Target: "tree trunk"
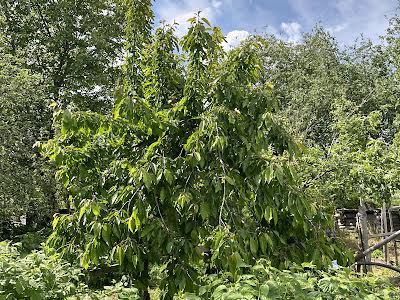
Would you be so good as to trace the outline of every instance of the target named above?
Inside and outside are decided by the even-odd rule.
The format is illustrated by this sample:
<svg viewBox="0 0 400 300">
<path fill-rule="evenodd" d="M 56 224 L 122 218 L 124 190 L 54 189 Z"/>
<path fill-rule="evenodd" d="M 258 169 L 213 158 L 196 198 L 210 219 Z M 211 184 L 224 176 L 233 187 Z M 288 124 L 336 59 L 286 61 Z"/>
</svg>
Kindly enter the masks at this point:
<svg viewBox="0 0 400 300">
<path fill-rule="evenodd" d="M 141 280 L 143 284 L 143 288 L 141 292 L 142 296 L 144 300 L 150 300 L 149 285 L 150 281 L 149 268 L 149 263 L 147 259 L 145 259 L 144 262 L 144 269 L 141 275 Z"/>
</svg>

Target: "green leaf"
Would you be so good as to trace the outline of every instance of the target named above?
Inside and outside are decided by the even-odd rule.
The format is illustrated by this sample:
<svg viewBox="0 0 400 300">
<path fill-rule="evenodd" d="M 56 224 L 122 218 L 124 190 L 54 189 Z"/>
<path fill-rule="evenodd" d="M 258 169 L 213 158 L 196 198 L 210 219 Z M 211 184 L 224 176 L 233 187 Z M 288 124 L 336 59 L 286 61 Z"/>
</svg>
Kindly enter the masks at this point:
<svg viewBox="0 0 400 300">
<path fill-rule="evenodd" d="M 111 203 L 113 204 L 116 203 L 117 197 L 118 199 L 119 192 L 115 192 L 112 197 L 111 199 Z"/>
<path fill-rule="evenodd" d="M 135 220 L 132 215 L 128 220 L 128 229 L 133 233 L 136 229 L 135 222 Z"/>
<path fill-rule="evenodd" d="M 174 180 L 174 177 L 171 171 L 167 169 L 165 169 L 164 172 L 164 176 L 167 181 L 171 186 Z"/>
<path fill-rule="evenodd" d="M 294 181 L 294 182 L 298 182 L 300 179 L 296 171 L 294 166 L 293 165 L 289 165 L 289 167 L 290 173 Z"/>
<path fill-rule="evenodd" d="M 102 233 L 102 237 L 105 242 L 109 245 L 111 244 L 111 237 L 110 239 L 111 232 L 110 225 L 108 224 L 103 224 Z"/>
<path fill-rule="evenodd" d="M 274 177 L 274 173 L 273 164 L 271 164 L 265 169 L 264 174 L 264 178 L 265 182 L 270 183 Z"/>
<path fill-rule="evenodd" d="M 132 232 L 136 231 L 134 230 L 139 230 L 141 226 L 141 221 L 139 217 L 138 208 L 135 207 L 132 212 L 131 216 L 128 220 L 128 229 Z"/>
<path fill-rule="evenodd" d="M 118 246 L 117 252 L 118 254 L 119 265 L 122 266 L 124 261 L 125 256 L 125 252 L 122 246 Z"/>
<path fill-rule="evenodd" d="M 209 26 L 211 27 L 211 24 L 210 23 L 206 18 L 202 17 L 201 20 Z"/>
<path fill-rule="evenodd" d="M 235 257 L 236 268 L 244 268 L 249 267 L 249 265 L 245 263 L 241 255 L 237 252 L 236 252 L 233 254 Z"/>
<path fill-rule="evenodd" d="M 275 167 L 275 173 L 278 180 L 282 187 L 283 185 L 284 187 L 285 183 L 283 179 L 283 170 L 281 166 L 276 164 Z"/>
<path fill-rule="evenodd" d="M 54 231 L 57 226 L 60 220 L 60 216 L 56 215 L 53 220 L 52 225 Z"/>
<path fill-rule="evenodd" d="M 262 234 L 262 235 L 265 239 L 267 242 L 267 243 L 272 250 L 274 248 L 274 244 L 272 239 L 271 238 L 269 234 L 265 233 Z"/>
<path fill-rule="evenodd" d="M 92 227 L 94 236 L 97 238 L 99 238 L 101 233 L 102 227 L 100 223 L 99 222 L 95 222 Z"/>
<path fill-rule="evenodd" d="M 268 206 L 268 208 L 267 206 L 264 212 L 264 217 L 268 223 L 273 219 L 273 215 L 272 208 Z"/>
<path fill-rule="evenodd" d="M 101 209 L 99 205 L 97 203 L 93 203 L 91 207 L 91 209 L 93 213 L 95 216 L 99 216 L 100 214 Z"/>
<path fill-rule="evenodd" d="M 166 250 L 169 255 L 172 251 L 173 247 L 173 243 L 174 242 L 170 241 L 167 243 Z"/>
<path fill-rule="evenodd" d="M 178 205 L 182 208 L 192 199 L 192 196 L 190 192 L 184 192 L 180 194 L 177 200 Z"/>
<path fill-rule="evenodd" d="M 79 219 L 80 221 L 83 215 L 84 215 L 87 210 L 89 206 L 89 205 L 90 204 L 86 203 L 80 208 L 79 215 Z"/>
<path fill-rule="evenodd" d="M 277 225 L 278 221 L 278 213 L 276 208 L 272 208 L 274 209 L 271 209 L 272 213 L 275 226 Z"/>
<path fill-rule="evenodd" d="M 253 255 L 256 256 L 258 251 L 259 246 L 258 241 L 258 239 L 251 237 L 250 240 L 250 250 Z"/>
<path fill-rule="evenodd" d="M 259 239 L 259 246 L 263 254 L 267 254 L 267 240 L 265 236 L 265 234 L 261 234 L 258 239 Z"/>
<path fill-rule="evenodd" d="M 200 206 L 200 213 L 201 215 L 203 220 L 205 220 L 209 218 L 210 214 L 210 205 L 206 202 L 202 202 Z"/>
<path fill-rule="evenodd" d="M 144 183 L 147 189 L 150 190 L 152 185 L 153 181 L 151 174 L 150 174 L 147 172 L 143 170 L 142 173 Z"/>
<path fill-rule="evenodd" d="M 62 129 L 61 129 L 63 134 L 65 134 L 69 129 L 71 125 L 72 116 L 71 111 L 70 112 L 67 108 L 65 111 L 64 109 L 63 116 L 62 125 Z"/>
<path fill-rule="evenodd" d="M 223 177 L 225 178 L 225 179 L 230 185 L 234 186 L 235 184 L 235 180 L 232 178 L 228 176 Z"/>
<path fill-rule="evenodd" d="M 264 297 L 268 296 L 269 292 L 270 289 L 268 284 L 262 284 L 260 287 L 260 295 L 264 296 Z"/>
<path fill-rule="evenodd" d="M 196 159 L 196 160 L 200 162 L 202 157 L 201 157 L 200 153 L 196 152 L 194 152 L 194 156 Z"/>
<path fill-rule="evenodd" d="M 90 258 L 89 257 L 89 253 L 85 252 L 82 257 L 81 262 L 83 268 L 87 270 L 89 267 Z"/>
<path fill-rule="evenodd" d="M 164 187 L 162 187 L 160 191 L 160 200 L 163 201 L 166 199 L 166 191 Z"/>
<path fill-rule="evenodd" d="M 62 165 L 64 156 L 62 152 L 59 152 L 56 156 L 54 160 L 56 165 L 59 166 L 61 166 Z"/>
<path fill-rule="evenodd" d="M 121 236 L 120 230 L 118 225 L 117 224 L 113 224 L 112 229 L 113 234 L 117 237 L 120 238 Z"/>
</svg>

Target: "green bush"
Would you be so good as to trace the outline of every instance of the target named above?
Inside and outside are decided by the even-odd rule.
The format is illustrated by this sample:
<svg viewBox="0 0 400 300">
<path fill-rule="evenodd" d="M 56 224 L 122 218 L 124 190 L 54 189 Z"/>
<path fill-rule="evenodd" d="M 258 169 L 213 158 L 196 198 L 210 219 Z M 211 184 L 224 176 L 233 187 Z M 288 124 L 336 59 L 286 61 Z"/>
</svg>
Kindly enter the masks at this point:
<svg viewBox="0 0 400 300">
<path fill-rule="evenodd" d="M 83 282 L 83 275 L 80 268 L 72 266 L 64 260 L 60 259 L 57 254 L 45 253 L 45 251 L 35 251 L 23 257 L 20 256 L 17 246 L 6 242 L 0 242 L 0 300 L 7 299 L 36 299 L 40 300 L 45 299 L 130 299 L 139 299 L 137 295 L 137 289 L 133 288 L 125 288 L 121 283 L 111 287 L 105 287 L 104 290 L 96 291 L 90 290 Z"/>
<path fill-rule="evenodd" d="M 258 299 L 262 300 L 273 299 L 400 299 L 399 292 L 390 282 L 387 278 L 374 276 L 364 276 L 354 273 L 348 269 L 342 269 L 329 272 L 317 271 L 313 265 L 305 263 L 300 267 L 295 267 L 290 270 L 282 271 L 270 266 L 269 262 L 261 261 L 251 268 L 250 274 L 235 276 L 229 273 L 225 273 L 220 275 L 211 275 L 206 277 L 204 286 L 201 287 L 197 295 L 191 294 L 187 294 L 182 298 L 195 300 L 205 299 L 210 300 Z"/>
<path fill-rule="evenodd" d="M 136 288 L 128 288 L 124 287 L 122 283 L 118 283 L 117 285 L 113 286 L 107 286 L 103 288 L 105 290 L 97 291 L 86 290 L 77 294 L 67 298 L 69 300 L 109 300 L 124 299 L 135 300 L 140 299 L 138 291 Z"/>
<path fill-rule="evenodd" d="M 39 230 L 31 232 L 27 232 L 21 235 L 15 236 L 12 240 L 12 242 L 17 249 L 19 253 L 23 256 L 30 253 L 35 250 L 39 250 L 48 237 L 50 233 L 50 229 L 48 228 L 43 228 Z"/>
</svg>

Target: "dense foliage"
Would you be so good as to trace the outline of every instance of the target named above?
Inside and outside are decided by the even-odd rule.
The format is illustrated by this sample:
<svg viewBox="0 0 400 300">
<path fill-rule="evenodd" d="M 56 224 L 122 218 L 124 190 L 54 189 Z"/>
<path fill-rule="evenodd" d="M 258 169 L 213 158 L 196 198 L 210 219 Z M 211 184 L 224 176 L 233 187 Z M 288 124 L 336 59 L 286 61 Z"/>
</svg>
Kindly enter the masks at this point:
<svg viewBox="0 0 400 300">
<path fill-rule="evenodd" d="M 0 242 L 0 299 L 29 299 L 33 300 L 52 299 L 133 299 L 139 299 L 138 292 L 136 288 L 124 288 L 122 284 L 118 284 L 114 287 L 108 287 L 98 291 L 89 289 L 87 285 L 83 284 L 84 275 L 78 266 L 72 266 L 68 263 L 60 258 L 58 254 L 54 253 L 47 253 L 43 251 L 36 251 L 24 257 L 21 256 L 16 245 L 12 245 L 5 242 Z"/>
<path fill-rule="evenodd" d="M 292 134 L 299 137 L 308 147 L 306 156 L 303 156 L 303 177 L 307 183 L 306 187 L 315 187 L 318 193 L 328 200 L 330 204 L 336 207 L 357 208 L 361 200 L 380 206 L 384 200 L 388 203 L 397 192 L 399 185 L 397 178 L 398 167 L 397 146 L 394 138 L 398 130 L 398 120 L 400 91 L 396 75 L 398 55 L 395 50 L 398 44 L 398 18 L 393 18 L 385 38 L 388 44 L 374 45 L 368 41 L 362 41 L 352 47 L 340 50 L 334 38 L 322 28 L 318 27 L 311 33 L 304 36 L 304 41 L 300 44 L 285 43 L 273 37 L 265 38 L 268 42 L 260 51 L 260 55 L 263 59 L 264 71 L 263 77 L 274 84 L 274 97 L 280 101 L 281 110 L 279 114 L 286 124 Z"/>
<path fill-rule="evenodd" d="M 100 0 L 90 0 L 80 1 L 68 0 L 56 1 L 44 0 L 26 1 L 0 0 L 0 31 L 3 35 L 7 51 L 14 55 L 23 56 L 26 67 L 42 75 L 49 97 L 55 100 L 61 105 L 66 106 L 72 103 L 82 109 L 100 111 L 109 109 L 112 101 L 112 96 L 119 71 L 118 60 L 121 56 L 123 31 L 124 26 L 123 7 L 120 1 Z"/>
<path fill-rule="evenodd" d="M 21 60 L 9 54 L 5 53 L 0 40 L 0 221 L 0 238 L 4 239 L 16 232 L 11 223 L 20 221 L 20 216 L 25 215 L 30 225 L 44 223 L 48 224 L 56 206 L 54 195 L 54 186 L 55 182 L 49 168 L 33 148 L 34 143 L 38 140 L 48 139 L 51 123 L 51 113 L 46 104 L 45 95 L 40 83 L 41 77 L 24 68 Z"/>
<path fill-rule="evenodd" d="M 177 298 L 190 300 L 197 299 L 287 299 L 395 299 L 399 293 L 387 279 L 374 276 L 358 276 L 346 269 L 329 272 L 318 271 L 312 264 L 305 264 L 301 267 L 292 266 L 290 270 L 282 271 L 273 267 L 266 261 L 259 261 L 253 267 L 247 266 L 242 267 L 250 270 L 244 275 L 238 275 L 227 272 L 216 275 L 209 275 L 201 278 L 202 285 L 196 294 L 183 294 Z M 107 286 L 101 289 L 91 289 L 82 282 L 85 275 L 78 266 L 72 266 L 54 253 L 46 251 L 36 251 L 22 258 L 18 250 L 19 246 L 2 242 L 0 246 L 0 299 L 68 299 L 72 300 L 87 299 L 140 299 L 139 292 L 136 288 L 126 286 L 122 281 L 113 286 Z"/>
<path fill-rule="evenodd" d="M 265 261 L 260 261 L 252 267 L 248 274 L 239 276 L 232 281 L 232 274 L 226 273 L 218 276 L 214 275 L 206 277 L 207 284 L 201 287 L 198 295 L 186 295 L 186 299 L 194 300 L 207 299 L 218 300 L 251 299 L 333 299 L 391 299 L 398 298 L 398 292 L 387 279 L 374 276 L 358 276 L 349 270 L 345 269 L 336 270 L 330 273 L 316 270 L 315 266 L 306 263 L 301 266 L 294 266 L 289 270 L 282 271 L 272 267 Z"/>
<path fill-rule="evenodd" d="M 344 266 L 350 266 L 354 256 L 331 234 L 334 207 L 356 208 L 362 200 L 378 205 L 399 195 L 400 162 L 399 103 L 399 17 L 392 18 L 381 46 L 362 40 L 351 47 L 339 47 L 333 37 L 320 26 L 305 35 L 302 43 L 288 43 L 271 36 L 253 36 L 227 53 L 223 49 L 224 38 L 220 29 L 198 14 L 189 19 L 188 33 L 180 39 L 175 36 L 176 24 L 153 27 L 152 0 L 53 1 L 45 0 L 23 1 L 0 0 L 0 239 L 11 239 L 22 243 L 0 242 L 0 299 L 150 299 L 150 291 L 158 293 L 164 299 L 361 299 L 391 299 L 398 296 L 393 286 L 383 278 L 357 276 L 346 269 L 332 270 L 332 259 Z M 42 250 L 37 249 L 48 231 L 52 232 Z M 26 218 L 28 226 L 21 226 L 21 217 Z"/>
</svg>

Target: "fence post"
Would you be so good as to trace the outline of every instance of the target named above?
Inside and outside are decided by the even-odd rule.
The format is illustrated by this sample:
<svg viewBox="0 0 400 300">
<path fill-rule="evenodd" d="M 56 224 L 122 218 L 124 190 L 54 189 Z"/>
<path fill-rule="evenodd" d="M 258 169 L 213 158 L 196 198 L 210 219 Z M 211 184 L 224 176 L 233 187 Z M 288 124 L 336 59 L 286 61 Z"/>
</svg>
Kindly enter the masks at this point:
<svg viewBox="0 0 400 300">
<path fill-rule="evenodd" d="M 361 252 L 363 252 L 369 248 L 369 236 L 367 222 L 367 216 L 366 207 L 363 201 L 360 201 L 360 206 L 359 211 L 357 215 L 357 225 L 359 232 L 360 240 Z M 365 256 L 365 262 L 369 263 L 370 261 L 371 263 L 371 254 L 369 254 Z M 365 266 L 365 271 L 371 271 L 371 266 L 369 265 L 370 266 Z"/>
<path fill-rule="evenodd" d="M 381 211 L 381 229 L 382 233 L 387 233 L 388 231 L 387 217 L 386 208 L 386 203 L 384 200 L 383 205 Z M 388 263 L 388 246 L 386 243 L 384 246 L 384 253 L 385 263 Z M 383 236 L 382 239 L 385 239 L 385 236 Z"/>
<path fill-rule="evenodd" d="M 388 213 L 389 215 L 390 229 L 391 232 L 394 232 L 394 226 L 392 212 L 391 208 L 389 206 Z M 397 243 L 395 238 L 393 241 L 394 248 L 395 260 L 396 267 L 398 264 L 398 260 L 397 247 Z"/>
</svg>

